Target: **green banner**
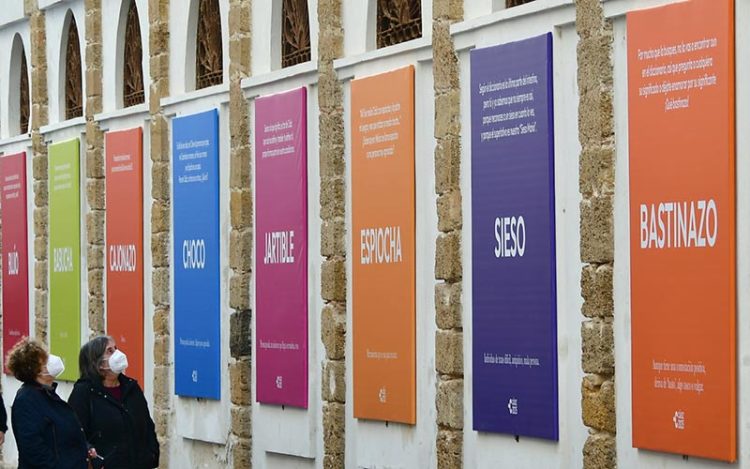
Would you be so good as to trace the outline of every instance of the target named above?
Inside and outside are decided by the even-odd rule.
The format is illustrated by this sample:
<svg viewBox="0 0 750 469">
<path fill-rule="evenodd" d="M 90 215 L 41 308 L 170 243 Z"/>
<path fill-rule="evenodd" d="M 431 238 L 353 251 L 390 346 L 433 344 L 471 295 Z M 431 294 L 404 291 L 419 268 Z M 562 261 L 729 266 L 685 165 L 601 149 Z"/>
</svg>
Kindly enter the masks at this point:
<svg viewBox="0 0 750 469">
<path fill-rule="evenodd" d="M 80 332 L 80 299 L 81 295 L 80 258 L 80 193 L 79 160 L 80 143 L 78 138 L 49 146 L 49 228 L 50 316 L 50 351 L 55 354 L 61 356 L 65 364 L 65 371 L 58 379 L 74 381 L 79 377 L 78 366 L 78 354 L 81 343 Z"/>
</svg>

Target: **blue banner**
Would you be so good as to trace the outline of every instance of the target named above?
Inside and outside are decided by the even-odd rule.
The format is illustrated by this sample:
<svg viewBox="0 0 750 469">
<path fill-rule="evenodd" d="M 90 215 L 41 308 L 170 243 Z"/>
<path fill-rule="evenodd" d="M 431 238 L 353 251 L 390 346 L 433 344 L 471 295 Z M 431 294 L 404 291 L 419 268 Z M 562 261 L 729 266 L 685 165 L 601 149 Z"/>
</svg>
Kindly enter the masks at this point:
<svg viewBox="0 0 750 469">
<path fill-rule="evenodd" d="M 177 395 L 216 399 L 220 399 L 220 273 L 219 218 L 219 172 L 218 111 L 213 110 L 203 113 L 173 119 L 172 127 L 174 245 L 173 245 L 175 348 L 175 391 Z"/>
<path fill-rule="evenodd" d="M 472 194 L 473 334 L 473 429 L 481 431 L 497 432 L 556 440 L 558 436 L 558 411 L 556 333 L 556 305 L 552 57 L 552 36 L 548 34 L 523 41 L 471 51 Z"/>
</svg>

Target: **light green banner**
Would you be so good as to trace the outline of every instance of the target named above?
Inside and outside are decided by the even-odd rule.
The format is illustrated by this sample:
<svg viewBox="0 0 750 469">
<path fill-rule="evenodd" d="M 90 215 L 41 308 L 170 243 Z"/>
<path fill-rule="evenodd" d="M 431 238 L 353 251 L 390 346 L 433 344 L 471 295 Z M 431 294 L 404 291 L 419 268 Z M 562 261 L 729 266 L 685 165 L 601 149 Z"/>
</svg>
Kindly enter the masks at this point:
<svg viewBox="0 0 750 469">
<path fill-rule="evenodd" d="M 78 353 L 81 345 L 80 330 L 80 306 L 81 288 L 80 265 L 80 193 L 79 160 L 80 142 L 78 138 L 49 146 L 49 231 L 50 313 L 50 352 L 61 356 L 65 364 L 65 371 L 58 379 L 74 381 L 79 377 L 78 366 Z"/>
</svg>

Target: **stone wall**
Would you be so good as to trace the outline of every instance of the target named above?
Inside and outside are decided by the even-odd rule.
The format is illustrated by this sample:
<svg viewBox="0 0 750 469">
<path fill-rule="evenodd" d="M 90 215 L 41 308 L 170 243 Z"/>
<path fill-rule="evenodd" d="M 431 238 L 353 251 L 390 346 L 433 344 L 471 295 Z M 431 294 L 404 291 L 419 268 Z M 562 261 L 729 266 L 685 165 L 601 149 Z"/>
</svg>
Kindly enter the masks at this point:
<svg viewBox="0 0 750 469">
<path fill-rule="evenodd" d="M 324 259 L 321 271 L 321 292 L 324 304 L 321 314 L 321 331 L 325 352 L 322 369 L 323 429 L 323 468 L 328 469 L 342 469 L 345 465 L 346 343 L 346 287 L 347 283 L 345 221 L 345 170 L 343 90 L 333 66 L 333 60 L 343 55 L 342 0 L 319 0 L 317 13 L 319 22 L 318 63 L 319 77 L 318 81 L 320 161 L 320 178 L 321 254 Z"/>
<path fill-rule="evenodd" d="M 614 191 L 614 122 L 613 101 L 612 24 L 604 18 L 600 0 L 578 0 L 576 4 L 578 34 L 579 139 L 581 146 L 579 183 L 581 196 L 580 243 L 581 260 L 584 264 L 581 275 L 581 287 L 584 303 L 582 308 L 583 322 L 581 327 L 582 349 L 582 369 L 585 374 L 582 384 L 582 421 L 589 429 L 589 435 L 583 450 L 583 468 L 603 469 L 616 467 L 615 371 L 613 321 L 614 306 L 613 295 L 614 230 L 613 213 Z"/>
<path fill-rule="evenodd" d="M 463 268 L 461 259 L 462 217 L 460 179 L 461 146 L 459 69 L 458 62 L 449 26 L 463 18 L 463 0 L 433 0 L 433 20 L 432 31 L 435 110 L 434 135 L 437 143 L 434 156 L 439 234 L 437 239 L 435 257 L 435 309 L 437 330 L 435 340 L 435 366 L 438 377 L 436 398 L 437 418 L 437 461 L 439 469 L 463 467 L 464 394 L 463 354 L 462 291 Z"/>
</svg>

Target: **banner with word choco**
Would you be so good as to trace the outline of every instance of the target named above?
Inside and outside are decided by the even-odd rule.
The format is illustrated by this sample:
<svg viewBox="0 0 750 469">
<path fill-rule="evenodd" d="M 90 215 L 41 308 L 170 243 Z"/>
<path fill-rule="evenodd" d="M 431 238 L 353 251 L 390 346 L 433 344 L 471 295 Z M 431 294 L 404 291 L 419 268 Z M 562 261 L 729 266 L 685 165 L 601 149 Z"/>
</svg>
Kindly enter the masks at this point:
<svg viewBox="0 0 750 469">
<path fill-rule="evenodd" d="M 107 279 L 106 283 L 107 319 L 107 333 L 115 339 L 119 348 L 128 355 L 129 367 L 126 374 L 143 384 L 144 354 L 143 225 L 142 128 L 108 132 L 105 137 L 106 159 L 106 251 Z"/>
<path fill-rule="evenodd" d="M 287 405 L 306 408 L 308 404 L 308 299 L 307 202 L 307 144 L 306 87 L 287 92 L 255 99 L 255 118 L 256 258 L 257 402 Z"/>
<path fill-rule="evenodd" d="M 525 40 L 471 51 L 472 221 L 472 286 L 473 426 L 475 430 L 497 432 L 556 440 L 558 436 L 558 408 L 554 175 L 553 91 L 552 84 L 552 34 L 547 34 Z"/>
<path fill-rule="evenodd" d="M 174 227 L 173 246 L 175 337 L 175 393 L 182 396 L 220 399 L 221 390 L 220 293 L 219 184 L 219 134 L 217 109 L 202 113 L 174 118 L 172 124 L 173 214 Z"/>
<path fill-rule="evenodd" d="M 70 381 L 79 379 L 78 358 L 81 342 L 81 329 L 80 316 L 81 312 L 80 235 L 81 224 L 80 211 L 80 177 L 79 170 L 80 140 L 76 138 L 67 141 L 50 145 L 48 150 L 49 164 L 49 200 L 50 310 L 49 314 L 50 342 L 50 352 L 62 357 L 66 368 L 60 379 Z"/>
<path fill-rule="evenodd" d="M 632 340 L 632 415 L 634 447 L 729 461 L 736 461 L 736 429 L 735 218 L 734 15 L 732 0 L 695 0 L 630 13 L 627 18 L 628 84 L 629 98 L 631 317 Z"/>
<path fill-rule="evenodd" d="M 374 76 L 353 80 L 351 84 L 352 230 L 353 278 L 354 417 L 416 424 L 415 252 L 415 153 L 414 130 L 414 67 L 408 67 Z"/>
<path fill-rule="evenodd" d="M 0 157 L 0 191 L 1 197 L 0 212 L 2 216 L 2 311 L 3 337 L 3 364 L 10 349 L 23 337 L 29 335 L 29 295 L 28 272 L 28 236 L 26 152 Z"/>
</svg>

